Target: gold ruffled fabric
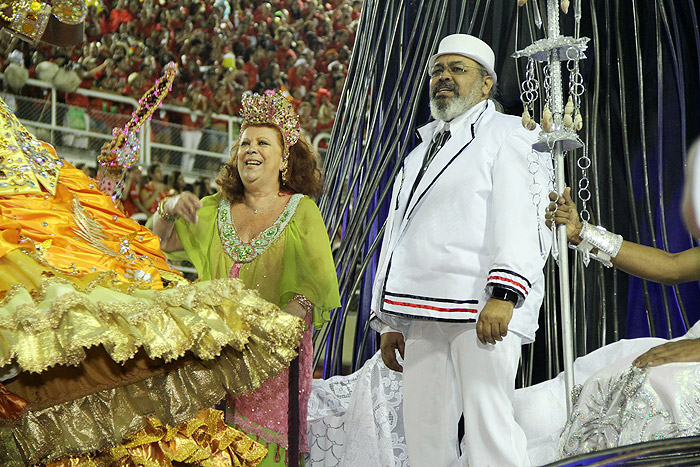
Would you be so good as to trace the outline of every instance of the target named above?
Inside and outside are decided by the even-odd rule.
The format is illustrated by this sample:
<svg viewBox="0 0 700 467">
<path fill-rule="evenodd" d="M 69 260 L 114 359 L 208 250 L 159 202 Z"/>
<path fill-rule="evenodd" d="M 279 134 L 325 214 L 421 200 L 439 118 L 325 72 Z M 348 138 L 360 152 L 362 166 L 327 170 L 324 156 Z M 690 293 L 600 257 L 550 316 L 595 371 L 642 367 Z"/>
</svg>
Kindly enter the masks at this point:
<svg viewBox="0 0 700 467">
<path fill-rule="evenodd" d="M 302 327 L 301 321 L 286 314 L 277 315 L 278 308 L 260 298 L 256 292 L 245 289 L 240 281 L 229 279 L 195 283 L 163 290 L 141 289 L 117 280 L 114 274 L 107 272 L 90 274 L 79 278 L 67 276 L 38 264 L 31 258 L 19 251 L 12 251 L 0 260 L 0 306 L 0 367 L 13 363 L 19 365 L 21 371 L 40 372 L 55 365 L 78 365 L 85 357 L 85 348 L 102 345 L 114 361 L 121 363 L 132 358 L 141 347 L 150 359 L 158 358 L 168 362 L 179 358 L 188 352 L 203 360 L 209 360 L 217 356 L 226 345 L 242 352 L 250 339 L 255 326 L 263 333 L 270 333 L 270 341 L 278 343 L 277 348 L 299 341 L 294 332 Z"/>
<path fill-rule="evenodd" d="M 270 353 L 271 344 L 254 333 L 245 352 L 239 352 L 229 347 L 225 348 L 219 357 L 204 362 L 194 359 L 169 371 L 138 382 L 94 393 L 40 410 L 26 412 L 17 425 L 0 427 L 0 465 L 17 466 L 49 461 L 71 456 L 79 456 L 92 451 L 100 451 L 118 444 L 128 436 L 146 427 L 146 419 L 151 416 L 169 425 L 177 425 L 194 416 L 200 409 L 213 406 L 225 396 L 226 389 L 239 393 L 256 389 L 260 383 L 285 368 L 295 352 L 289 350 Z"/>
<path fill-rule="evenodd" d="M 225 424 L 223 418 L 223 412 L 211 409 L 206 409 L 199 412 L 196 417 L 176 427 L 165 425 L 155 419 L 148 419 L 146 428 L 133 436 L 123 444 L 97 455 L 90 455 L 77 458 L 71 458 L 49 463 L 46 467 L 87 467 L 120 466 L 170 467 L 174 463 L 210 467 L 256 467 L 267 454 L 267 448 L 250 438 L 240 431 Z"/>
<path fill-rule="evenodd" d="M 295 356 L 303 324 L 301 320 L 285 313 L 242 286 L 239 280 L 227 279 L 195 283 L 164 290 L 141 289 L 119 282 L 112 274 L 102 273 L 76 278 L 42 267 L 20 251 L 12 251 L 0 260 L 0 289 L 8 291 L 0 301 L 0 365 L 19 365 L 20 375 L 5 382 L 8 390 L 29 401 L 28 409 L 13 425 L 0 427 L 0 465 L 24 465 L 77 456 L 118 445 L 127 437 L 147 427 L 147 418 L 153 417 L 168 425 L 176 426 L 194 417 L 199 410 L 213 406 L 228 393 L 238 394 L 256 389 L 262 382 L 283 370 Z M 74 379 L 84 381 L 76 391 L 67 387 Z M 76 378 L 60 379 L 71 371 L 76 372 Z M 100 358 L 111 363 L 116 369 L 110 369 Z M 5 287 L 10 277 L 15 285 Z"/>
</svg>

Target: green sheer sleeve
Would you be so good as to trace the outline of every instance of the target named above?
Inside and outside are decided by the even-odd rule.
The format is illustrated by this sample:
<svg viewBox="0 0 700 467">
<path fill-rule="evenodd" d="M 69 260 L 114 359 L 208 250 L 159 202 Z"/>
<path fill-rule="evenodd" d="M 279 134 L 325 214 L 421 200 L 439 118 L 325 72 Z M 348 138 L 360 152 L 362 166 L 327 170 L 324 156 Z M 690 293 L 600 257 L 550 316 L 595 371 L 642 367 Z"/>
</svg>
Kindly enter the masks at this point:
<svg viewBox="0 0 700 467">
<path fill-rule="evenodd" d="M 329 311 L 340 306 L 340 302 L 336 272 L 327 231 L 319 210 L 311 198 L 305 197 L 300 203 L 292 222 L 288 225 L 285 239 L 283 267 L 280 286 L 281 303 L 286 303 L 298 293 L 303 295 L 316 305 L 313 316 L 313 323 L 316 328 L 320 328 L 323 324 L 329 320 Z"/>
<path fill-rule="evenodd" d="M 217 279 L 221 277 L 214 277 L 214 267 L 212 263 L 213 258 L 211 252 L 213 245 L 220 245 L 216 221 L 219 193 L 201 199 L 202 207 L 197 213 L 198 219 L 197 223 L 190 223 L 181 218 L 175 222 L 175 228 L 179 239 L 183 247 L 182 251 L 166 254 L 170 260 L 189 260 L 197 270 L 200 279 L 205 280 Z"/>
</svg>

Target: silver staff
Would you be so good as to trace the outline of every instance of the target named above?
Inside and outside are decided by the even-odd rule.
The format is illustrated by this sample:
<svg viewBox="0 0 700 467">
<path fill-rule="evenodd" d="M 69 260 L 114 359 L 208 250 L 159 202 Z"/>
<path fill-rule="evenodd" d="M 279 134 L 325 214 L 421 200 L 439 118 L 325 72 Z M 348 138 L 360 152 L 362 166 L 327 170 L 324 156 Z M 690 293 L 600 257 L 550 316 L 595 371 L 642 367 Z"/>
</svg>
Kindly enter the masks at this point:
<svg viewBox="0 0 700 467">
<path fill-rule="evenodd" d="M 547 24 L 546 37 L 515 53 L 514 58 L 527 57 L 526 75 L 521 87 L 521 97 L 524 106 L 523 125 L 530 130 L 537 128 L 534 118 L 534 104 L 540 99 L 540 129 L 539 141 L 532 146 L 535 151 L 550 151 L 554 164 L 553 188 L 559 193 L 563 193 L 566 183 L 564 175 L 564 159 L 567 152 L 583 147 L 583 155 L 577 162 L 583 173 L 583 183 L 579 183 L 579 195 L 583 202 L 582 217 L 587 220 L 589 216 L 585 203 L 590 199 L 586 172 L 590 164 L 585 146 L 576 132 L 582 129 L 582 118 L 580 112 L 581 97 L 583 92 L 583 81 L 579 69 L 579 60 L 585 57 L 584 53 L 587 47 L 588 38 L 568 37 L 560 34 L 559 7 L 566 13 L 569 7 L 569 0 L 547 0 Z M 559 290 L 566 392 L 567 396 L 567 409 L 571 413 L 571 396 L 574 383 L 573 366 L 574 357 L 570 297 L 569 270 L 566 229 L 566 225 L 560 225 L 554 233 L 552 254 L 559 264 Z M 569 78 L 568 100 L 565 106 L 562 73 L 562 62 L 566 62 Z M 536 77 L 536 62 L 542 63 L 544 75 L 543 82 L 544 95 L 540 97 L 539 82 Z M 533 183 L 532 194 L 534 203 L 539 206 L 541 199 L 540 188 Z M 575 0 L 576 33 L 577 37 L 580 21 L 580 0 Z M 533 7 L 538 11 L 537 2 L 533 0 Z"/>
</svg>

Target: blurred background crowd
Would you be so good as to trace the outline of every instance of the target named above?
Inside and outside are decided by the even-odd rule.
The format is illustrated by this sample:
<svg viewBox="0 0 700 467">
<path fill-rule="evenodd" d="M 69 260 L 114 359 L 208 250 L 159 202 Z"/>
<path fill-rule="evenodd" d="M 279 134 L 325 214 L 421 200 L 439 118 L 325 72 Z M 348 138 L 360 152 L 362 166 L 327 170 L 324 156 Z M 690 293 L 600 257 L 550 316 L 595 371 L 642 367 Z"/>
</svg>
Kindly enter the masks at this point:
<svg viewBox="0 0 700 467">
<path fill-rule="evenodd" d="M 331 129 L 344 81 L 361 7 L 361 1 L 283 0 L 264 2 L 249 0 L 219 0 L 170 2 L 166 0 L 106 0 L 90 4 L 86 26 L 86 40 L 80 47 L 61 49 L 40 45 L 36 51 L 21 42 L 14 49 L 24 50 L 20 58 L 15 51 L 15 60 L 22 60 L 30 78 L 42 78 L 42 72 L 55 67 L 41 62 L 53 63 L 63 71 L 72 72 L 64 76 L 68 89 L 75 83 L 79 87 L 131 96 L 138 98 L 151 86 L 165 64 L 174 60 L 181 69 L 168 102 L 203 113 L 203 118 L 188 114 L 172 115 L 163 112 L 155 118 L 182 120 L 175 122 L 186 126 L 208 128 L 217 124 L 211 113 L 238 115 L 242 92 L 278 88 L 289 93 L 302 120 L 302 127 L 311 136 Z M 119 108 L 105 108 L 105 101 L 67 93 L 66 100 L 68 104 L 101 111 L 118 112 Z M 4 54 L 0 67 L 4 70 L 11 58 Z"/>
<path fill-rule="evenodd" d="M 216 114 L 232 116 L 239 114 L 242 94 L 246 91 L 260 92 L 274 88 L 284 90 L 300 115 L 302 127 L 311 141 L 316 135 L 330 132 L 345 80 L 362 4 L 361 0 L 275 0 L 267 2 L 246 0 L 89 0 L 84 44 L 71 48 L 57 48 L 42 44 L 36 48 L 8 36 L 0 37 L 0 50 L 9 51 L 0 55 L 0 69 L 5 72 L 4 86 L 7 92 L 44 100 L 41 88 L 22 86 L 27 77 L 49 82 L 59 90 L 58 98 L 67 110 L 59 117 L 65 126 L 81 130 L 88 128 L 109 134 L 116 121 L 109 115 L 131 114 L 133 106 L 74 92 L 78 88 L 137 98 L 150 88 L 167 62 L 174 61 L 179 65 L 179 74 L 165 103 L 190 110 L 183 112 L 159 111 L 153 117 L 155 123 L 161 122 L 181 129 L 175 136 L 154 130 L 152 138 L 159 138 L 158 142 L 225 155 L 227 150 L 226 138 L 206 135 L 226 135 L 226 122 L 216 118 Z M 142 195 L 149 183 L 159 193 L 185 190 L 206 193 L 221 160 L 201 157 L 195 165 L 193 157 L 161 150 L 152 160 L 163 163 L 140 169 L 132 175 L 131 203 L 135 212 L 149 213 L 152 203 Z M 93 150 L 96 142 L 77 136 L 65 135 L 59 143 L 67 147 Z M 179 167 L 189 179 L 186 184 L 182 172 L 162 173 Z M 152 178 L 158 165 L 161 179 Z M 87 164 L 84 168 L 88 173 L 95 168 Z"/>
</svg>

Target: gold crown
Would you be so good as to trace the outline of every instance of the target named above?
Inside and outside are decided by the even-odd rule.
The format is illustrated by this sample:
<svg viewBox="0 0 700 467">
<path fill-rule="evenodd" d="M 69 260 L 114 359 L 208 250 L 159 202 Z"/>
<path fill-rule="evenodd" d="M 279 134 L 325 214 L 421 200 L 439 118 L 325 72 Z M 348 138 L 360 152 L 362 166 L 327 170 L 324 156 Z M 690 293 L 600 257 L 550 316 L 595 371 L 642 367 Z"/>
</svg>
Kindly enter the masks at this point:
<svg viewBox="0 0 700 467">
<path fill-rule="evenodd" d="M 251 125 L 262 124 L 268 123 L 277 126 L 283 136 L 285 147 L 287 149 L 292 146 L 298 141 L 300 134 L 299 116 L 295 111 L 291 103 L 280 91 L 267 90 L 261 95 L 256 93 L 252 94 L 245 94 L 242 99 L 242 105 L 241 116 L 243 120 L 243 127 Z"/>
</svg>

